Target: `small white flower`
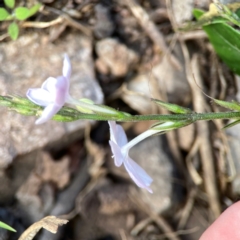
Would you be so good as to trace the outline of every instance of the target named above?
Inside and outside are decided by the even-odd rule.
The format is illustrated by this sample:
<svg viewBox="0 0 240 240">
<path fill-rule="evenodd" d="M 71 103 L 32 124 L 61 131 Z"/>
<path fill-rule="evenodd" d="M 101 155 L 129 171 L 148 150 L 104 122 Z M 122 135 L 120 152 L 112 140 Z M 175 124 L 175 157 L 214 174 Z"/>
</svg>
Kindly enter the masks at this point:
<svg viewBox="0 0 240 240">
<path fill-rule="evenodd" d="M 40 118 L 34 123 L 39 124 L 40 124 L 44 123 L 53 117 L 63 106 L 66 102 L 71 101 L 71 97 L 69 95 L 69 85 L 71 73 L 71 66 L 70 61 L 67 55 L 65 54 L 63 66 L 63 76 L 60 76 L 56 78 L 50 77 L 42 84 L 41 88 L 30 88 L 27 92 L 27 97 L 33 102 L 38 105 L 45 107 Z"/>
<path fill-rule="evenodd" d="M 27 92 L 27 97 L 33 102 L 38 105 L 45 107 L 40 118 L 34 123 L 39 124 L 44 123 L 52 118 L 63 106 L 66 103 L 78 106 L 78 110 L 83 113 L 98 113 L 108 115 L 117 115 L 120 113 L 114 109 L 104 106 L 94 104 L 90 99 L 77 100 L 71 97 L 69 93 L 69 89 L 71 72 L 71 64 L 69 59 L 66 53 L 64 57 L 63 68 L 63 75 L 56 78 L 50 77 L 42 84 L 41 88 L 30 88 Z"/>
<path fill-rule="evenodd" d="M 138 187 L 143 188 L 150 192 L 151 193 L 153 193 L 151 188 L 150 187 L 151 184 L 153 180 L 152 179 L 146 172 L 143 168 L 138 165 L 134 160 L 129 157 L 128 153 L 131 147 L 132 147 L 147 137 L 152 135 L 158 132 L 159 131 L 153 130 L 151 129 L 143 133 L 128 143 L 126 135 L 122 127 L 115 122 L 113 121 L 108 121 L 110 128 L 110 139 L 109 144 L 110 144 L 116 166 L 119 167 L 123 164 L 132 179 L 136 184 Z"/>
</svg>

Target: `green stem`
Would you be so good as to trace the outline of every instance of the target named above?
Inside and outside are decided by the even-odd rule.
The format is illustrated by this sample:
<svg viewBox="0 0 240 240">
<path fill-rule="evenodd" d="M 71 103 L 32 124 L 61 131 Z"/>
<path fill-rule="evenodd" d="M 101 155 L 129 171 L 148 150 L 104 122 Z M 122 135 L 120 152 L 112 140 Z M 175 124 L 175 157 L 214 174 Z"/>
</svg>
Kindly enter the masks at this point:
<svg viewBox="0 0 240 240">
<path fill-rule="evenodd" d="M 195 122 L 195 121 L 204 120 L 225 119 L 240 119 L 240 112 L 219 112 L 215 113 L 200 113 L 180 114 L 156 115 L 140 115 L 126 116 L 122 116 L 102 115 L 103 116 L 92 114 L 81 114 L 76 118 L 83 119 L 94 120 L 103 121 L 107 121 L 109 120 L 123 122 L 129 122 L 148 121 L 152 120 L 159 121 L 170 121 L 189 120 Z"/>
</svg>

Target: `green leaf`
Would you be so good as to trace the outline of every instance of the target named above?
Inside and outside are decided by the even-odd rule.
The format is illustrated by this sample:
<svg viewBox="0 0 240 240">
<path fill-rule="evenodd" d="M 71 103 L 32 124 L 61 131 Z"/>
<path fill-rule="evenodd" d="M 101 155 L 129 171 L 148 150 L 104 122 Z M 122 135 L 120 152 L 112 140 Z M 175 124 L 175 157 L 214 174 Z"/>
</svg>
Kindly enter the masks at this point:
<svg viewBox="0 0 240 240">
<path fill-rule="evenodd" d="M 5 5 L 10 8 L 12 9 L 13 8 L 15 4 L 15 0 L 4 0 Z"/>
<path fill-rule="evenodd" d="M 205 26 L 202 27 L 203 29 L 207 34 L 211 43 L 213 46 L 216 52 L 219 56 L 226 64 L 231 70 L 239 75 L 240 75 L 240 40 L 240 32 L 225 23 L 215 23 Z M 199 11 L 195 17 L 199 19 Z M 195 11 L 194 14 L 196 13 Z"/>
<path fill-rule="evenodd" d="M 17 231 L 8 225 L 0 221 L 0 228 L 2 228 L 6 229 L 10 231 L 16 232 Z"/>
<path fill-rule="evenodd" d="M 240 111 L 240 104 L 238 102 L 234 101 L 230 102 L 219 100 L 212 98 L 215 103 L 223 107 L 233 110 Z"/>
<path fill-rule="evenodd" d="M 19 33 L 19 29 L 18 25 L 14 22 L 12 23 L 8 26 L 8 33 L 12 40 L 16 40 L 18 37 Z"/>
<path fill-rule="evenodd" d="M 226 23 L 231 22 L 235 25 L 240 26 L 240 3 L 233 3 L 225 5 L 220 3 L 211 3 L 209 6 L 209 11 L 205 12 L 201 11 L 203 10 L 195 9 L 193 11 L 193 15 L 199 20 L 196 22 L 190 22 L 181 27 L 180 30 L 187 31 L 196 29 L 201 27 L 204 26 L 215 23 Z"/>
<path fill-rule="evenodd" d="M 226 129 L 234 126 L 240 123 L 240 120 L 237 120 L 229 124 L 227 124 L 227 125 L 222 128 L 225 129 Z"/>
<path fill-rule="evenodd" d="M 4 8 L 0 8 L 0 21 L 2 21 L 6 20 L 9 15 L 10 15 L 6 9 Z"/>
<path fill-rule="evenodd" d="M 205 13 L 203 10 L 199 9 L 193 9 L 193 11 L 192 12 L 195 18 L 198 19 Z"/>
<path fill-rule="evenodd" d="M 165 123 L 159 122 L 161 123 L 156 123 L 153 125 L 152 125 L 150 129 L 152 129 L 160 131 L 168 131 L 184 127 L 194 122 L 193 120 L 178 120 L 180 121 L 170 122 L 163 122 Z"/>
<path fill-rule="evenodd" d="M 215 25 L 204 26 L 203 28 L 207 34 L 211 43 L 213 46 L 216 52 L 219 56 L 226 64 L 231 70 L 239 75 L 240 75 L 240 40 L 240 35 L 239 31 L 236 30 L 230 26 L 224 23 L 213 24 Z"/>
<path fill-rule="evenodd" d="M 240 10 L 240 3 L 234 3 L 223 5 L 225 4 L 217 3 L 211 3 L 209 6 L 209 11 L 207 12 L 205 12 L 199 16 L 194 15 L 198 20 L 198 22 L 202 22 L 203 25 L 207 25 L 213 23 L 219 22 L 219 20 L 223 22 L 225 22 L 229 21 L 237 25 L 239 25 L 240 23 L 240 18 L 239 20 L 240 14 L 239 16 Z"/>
<path fill-rule="evenodd" d="M 15 9 L 15 13 L 16 19 L 20 20 L 24 20 L 28 18 L 30 14 L 30 10 L 28 8 L 24 7 L 18 7 Z"/>
<path fill-rule="evenodd" d="M 32 16 L 37 13 L 40 8 L 42 5 L 39 3 L 35 5 L 29 9 L 29 17 Z"/>
<path fill-rule="evenodd" d="M 182 107 L 175 104 L 168 103 L 155 99 L 150 99 L 158 105 L 174 113 L 184 114 L 191 113 L 192 113 L 192 110 L 187 108 Z"/>
</svg>

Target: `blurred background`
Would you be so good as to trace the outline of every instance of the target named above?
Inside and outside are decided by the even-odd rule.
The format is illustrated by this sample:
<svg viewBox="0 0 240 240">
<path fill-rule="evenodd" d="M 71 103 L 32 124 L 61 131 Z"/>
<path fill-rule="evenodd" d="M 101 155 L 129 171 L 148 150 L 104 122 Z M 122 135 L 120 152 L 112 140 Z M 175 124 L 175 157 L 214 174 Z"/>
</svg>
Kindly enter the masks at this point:
<svg viewBox="0 0 240 240">
<path fill-rule="evenodd" d="M 26 117 L 0 107 L 0 220 L 15 228 L 18 232 L 13 233 L 0 229 L 0 240 L 15 240 L 30 225 L 48 215 L 58 216 L 69 220 L 68 224 L 61 227 L 56 235 L 42 230 L 34 239 L 45 240 L 185 240 L 194 240 L 199 238 L 204 230 L 229 206 L 238 200 L 240 195 L 240 134 L 240 125 L 222 131 L 226 121 L 199 122 L 167 134 L 146 139 L 131 149 L 130 156 L 145 169 L 154 180 L 152 186 L 153 194 L 138 188 L 132 181 L 123 167 L 115 167 L 109 145 L 109 128 L 107 122 L 81 121 L 63 123 L 52 121 L 37 127 L 34 123 L 37 117 Z M 211 0 L 186 0 L 41 0 L 42 7 L 35 15 L 24 21 L 19 22 L 19 38 L 13 42 L 6 33 L 9 22 L 3 21 L 0 26 L 0 94 L 25 96 L 29 87 L 39 87 L 49 76 L 56 77 L 61 75 L 64 53 L 68 53 L 72 66 L 71 87 L 70 94 L 76 98 L 90 98 L 96 103 L 102 103 L 132 114 L 164 114 L 169 113 L 150 102 L 151 97 L 190 108 L 197 112 L 226 111 L 211 102 L 202 92 L 216 99 L 240 101 L 240 78 L 231 72 L 228 68 L 217 56 L 204 31 L 196 30 L 179 33 L 175 31 L 187 21 L 193 21 L 192 9 L 197 8 L 207 11 Z M 154 122 L 122 123 L 130 140 L 150 127 Z M 30 7 L 37 3 L 33 0 L 17 0 L 16 6 Z M 1 0 L 0 7 L 6 6 Z M 226 4 L 232 1 L 220 1 Z"/>
</svg>

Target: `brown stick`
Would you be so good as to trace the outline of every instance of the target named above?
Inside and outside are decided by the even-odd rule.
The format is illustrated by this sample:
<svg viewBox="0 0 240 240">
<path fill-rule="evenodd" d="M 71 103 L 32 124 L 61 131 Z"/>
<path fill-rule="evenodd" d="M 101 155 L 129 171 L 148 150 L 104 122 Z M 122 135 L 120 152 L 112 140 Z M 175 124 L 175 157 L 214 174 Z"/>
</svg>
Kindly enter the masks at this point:
<svg viewBox="0 0 240 240">
<path fill-rule="evenodd" d="M 170 57 L 171 63 L 178 69 L 182 69 L 181 65 L 177 59 L 168 50 L 168 48 L 165 42 L 164 37 L 161 33 L 157 28 L 155 24 L 151 21 L 150 17 L 146 11 L 139 5 L 133 0 L 124 0 L 125 5 L 129 8 L 132 13 L 146 33 L 153 42 L 163 54 Z"/>
<path fill-rule="evenodd" d="M 204 174 L 204 182 L 207 194 L 208 194 L 210 208 L 212 209 L 214 220 L 220 215 L 221 211 L 221 206 L 219 200 L 217 185 L 216 178 L 216 173 L 214 165 L 214 161 L 211 146 L 211 142 L 209 136 L 209 130 L 207 122 L 198 122 L 197 125 L 198 132 L 198 136 L 201 140 L 201 143 L 199 149 L 201 156 L 202 165 Z M 193 80 L 189 81 L 192 88 L 193 93 L 193 97 L 194 109 L 198 112 L 204 112 L 206 103 L 201 93 Z M 192 65 L 195 78 L 200 88 L 202 84 L 202 80 L 200 75 L 197 56 L 195 55 L 192 60 Z M 190 76 L 187 77 L 190 78 Z"/>
</svg>

